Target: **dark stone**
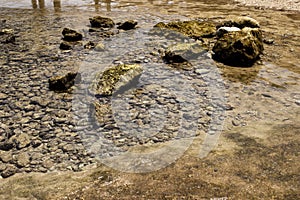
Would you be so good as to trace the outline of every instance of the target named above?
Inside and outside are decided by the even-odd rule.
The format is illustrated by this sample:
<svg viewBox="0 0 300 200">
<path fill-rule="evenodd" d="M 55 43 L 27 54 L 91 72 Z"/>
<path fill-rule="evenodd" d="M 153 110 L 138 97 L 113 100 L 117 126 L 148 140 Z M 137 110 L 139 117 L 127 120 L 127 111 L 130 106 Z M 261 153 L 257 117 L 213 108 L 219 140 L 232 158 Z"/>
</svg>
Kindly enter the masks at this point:
<svg viewBox="0 0 300 200">
<path fill-rule="evenodd" d="M 42 143 L 40 140 L 36 139 L 31 141 L 31 146 L 35 148 L 41 145 Z"/>
<path fill-rule="evenodd" d="M 71 50 L 72 48 L 72 46 L 67 42 L 63 42 L 61 43 L 59 48 L 62 50 Z"/>
<path fill-rule="evenodd" d="M 79 73 L 75 72 L 70 72 L 66 74 L 67 75 L 51 77 L 48 82 L 49 82 L 49 88 L 50 90 L 59 91 L 63 91 L 67 90 L 75 84 L 75 80 L 80 81 L 81 77 Z"/>
<path fill-rule="evenodd" d="M 62 32 L 63 36 L 63 39 L 67 41 L 77 41 L 82 40 L 83 37 L 81 33 L 79 33 L 76 31 L 68 28 L 64 28 Z"/>
<path fill-rule="evenodd" d="M 14 43 L 15 41 L 14 30 L 10 29 L 2 29 L 0 32 L 0 43 Z"/>
<path fill-rule="evenodd" d="M 91 27 L 98 28 L 113 28 L 115 25 L 114 21 L 112 19 L 104 17 L 99 16 L 95 16 L 95 17 L 89 19 L 90 21 Z"/>
<path fill-rule="evenodd" d="M 12 141 L 8 140 L 7 141 L 1 142 L 0 143 L 0 150 L 8 151 L 13 148 L 15 147 L 15 145 Z"/>
<path fill-rule="evenodd" d="M 129 20 L 125 22 L 120 24 L 117 28 L 119 29 L 128 30 L 136 28 L 135 27 L 138 23 L 137 22 L 132 20 Z"/>
<path fill-rule="evenodd" d="M 255 61 L 259 58 L 259 56 L 263 51 L 262 32 L 257 28 L 245 28 L 240 31 L 228 32 L 218 39 L 213 48 L 213 59 L 228 65 L 235 66 L 241 66 L 248 67 L 253 65 Z"/>
</svg>

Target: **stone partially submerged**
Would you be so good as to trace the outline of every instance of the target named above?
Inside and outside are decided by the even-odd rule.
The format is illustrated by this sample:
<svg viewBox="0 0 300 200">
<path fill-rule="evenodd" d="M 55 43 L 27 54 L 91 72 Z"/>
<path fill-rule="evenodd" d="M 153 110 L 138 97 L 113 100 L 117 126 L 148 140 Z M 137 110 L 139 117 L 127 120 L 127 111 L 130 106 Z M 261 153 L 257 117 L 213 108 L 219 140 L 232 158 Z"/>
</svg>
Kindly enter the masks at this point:
<svg viewBox="0 0 300 200">
<path fill-rule="evenodd" d="M 196 39 L 213 37 L 215 35 L 216 29 L 215 25 L 211 23 L 207 22 L 200 22 L 193 20 L 191 21 L 183 21 L 171 22 L 166 24 L 162 22 L 159 23 L 154 26 L 155 27 L 163 29 L 167 29 L 182 33 L 183 34 L 189 37 Z"/>
<path fill-rule="evenodd" d="M 99 96 L 109 96 L 113 95 L 113 93 L 117 91 L 122 87 L 129 83 L 139 76 L 143 70 L 141 66 L 136 64 L 122 64 L 115 66 L 108 69 L 102 73 L 98 74 L 95 79 L 95 82 L 91 85 L 92 93 Z"/>
<path fill-rule="evenodd" d="M 187 62 L 190 60 L 194 60 L 196 59 L 200 56 L 207 52 L 203 47 L 201 43 L 197 42 L 193 42 L 195 43 L 183 43 L 171 46 L 166 50 L 164 55 L 163 58 L 165 62 L 170 63 L 180 63 Z"/>
<path fill-rule="evenodd" d="M 55 91 L 65 91 L 67 90 L 74 85 L 76 80 L 80 81 L 81 77 L 81 76 L 79 73 L 75 72 L 70 72 L 64 75 L 60 76 L 51 77 L 48 82 L 49 82 L 49 89 Z"/>
<path fill-rule="evenodd" d="M 138 23 L 136 21 L 132 20 L 127 20 L 129 21 L 125 21 L 125 22 L 120 24 L 117 28 L 119 29 L 126 30 L 130 30 L 135 28 L 135 27 Z"/>
<path fill-rule="evenodd" d="M 246 27 L 239 31 L 233 31 L 222 34 L 214 45 L 212 51 L 214 52 L 213 57 L 215 60 L 231 66 L 243 66 L 247 67 L 253 65 L 255 61 L 259 58 L 259 56 L 263 51 L 263 47 L 262 34 L 261 30 L 257 28 L 252 28 Z"/>
<path fill-rule="evenodd" d="M 89 19 L 90 21 L 91 27 L 96 28 L 113 28 L 115 25 L 114 21 L 112 19 L 105 17 L 100 16 L 96 16 L 94 17 Z"/>
<path fill-rule="evenodd" d="M 77 41 L 82 40 L 83 37 L 81 33 L 79 33 L 76 31 L 68 28 L 64 28 L 62 32 L 63 38 L 63 40 L 72 42 L 73 41 Z"/>
</svg>

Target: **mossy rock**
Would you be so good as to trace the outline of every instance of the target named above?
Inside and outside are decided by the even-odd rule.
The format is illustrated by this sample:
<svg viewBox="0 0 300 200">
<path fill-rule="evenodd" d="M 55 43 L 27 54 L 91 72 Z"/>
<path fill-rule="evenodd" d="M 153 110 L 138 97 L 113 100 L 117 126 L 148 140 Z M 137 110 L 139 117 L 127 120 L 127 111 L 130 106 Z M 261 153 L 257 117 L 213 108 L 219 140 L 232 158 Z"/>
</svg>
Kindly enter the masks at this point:
<svg viewBox="0 0 300 200">
<path fill-rule="evenodd" d="M 248 67 L 253 65 L 255 61 L 259 58 L 259 56 L 263 51 L 264 47 L 263 49 L 262 35 L 259 29 L 246 28 L 241 31 L 228 32 L 218 39 L 213 48 L 213 59 L 214 59 L 227 65 L 234 66 Z"/>
<path fill-rule="evenodd" d="M 116 91 L 127 84 L 135 78 L 140 75 L 141 75 L 142 70 L 143 70 L 141 66 L 136 64 L 121 64 L 116 66 L 115 66 L 108 69 L 102 73 L 96 75 L 96 77 L 95 81 L 92 85 L 91 89 L 95 95 L 104 96 L 111 96 Z"/>
<path fill-rule="evenodd" d="M 189 37 L 196 39 L 204 38 L 208 37 L 212 37 L 215 35 L 216 29 L 215 25 L 211 23 L 207 22 L 200 22 L 192 20 L 193 21 L 185 21 L 171 22 L 166 24 L 162 22 L 159 23 L 154 26 L 155 27 L 159 28 L 172 30 L 178 32 L 179 32 Z"/>
</svg>

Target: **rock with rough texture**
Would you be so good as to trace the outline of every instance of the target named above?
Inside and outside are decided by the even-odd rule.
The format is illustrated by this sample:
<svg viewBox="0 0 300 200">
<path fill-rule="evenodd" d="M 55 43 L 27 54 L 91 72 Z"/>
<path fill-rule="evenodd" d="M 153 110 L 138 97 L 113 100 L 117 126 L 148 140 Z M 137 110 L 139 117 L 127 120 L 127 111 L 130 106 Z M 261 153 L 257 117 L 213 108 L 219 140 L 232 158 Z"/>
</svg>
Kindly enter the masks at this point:
<svg viewBox="0 0 300 200">
<path fill-rule="evenodd" d="M 5 170 L 0 173 L 2 174 L 0 174 L 3 178 L 7 178 L 17 173 L 18 171 L 17 167 L 13 166 L 15 165 L 8 164 L 10 165 L 7 165 Z"/>
<path fill-rule="evenodd" d="M 8 163 L 12 161 L 13 157 L 11 152 L 9 151 L 0 151 L 0 160 L 4 163 Z"/>
<path fill-rule="evenodd" d="M 20 133 L 22 134 L 12 136 L 10 139 L 11 140 L 14 142 L 17 148 L 18 149 L 22 149 L 30 145 L 31 139 L 30 141 L 30 136 L 24 133 Z"/>
<path fill-rule="evenodd" d="M 177 22 L 171 22 L 166 24 L 162 22 L 159 23 L 154 26 L 154 27 L 163 28 L 179 32 L 185 35 L 195 39 L 206 38 L 212 37 L 215 35 L 216 29 L 215 25 L 211 23 L 207 22 L 189 21 L 179 21 Z"/>
<path fill-rule="evenodd" d="M 163 58 L 167 63 L 180 63 L 187 62 L 190 60 L 194 60 L 196 59 L 200 56 L 207 52 L 207 50 L 206 52 L 201 44 L 201 43 L 196 42 L 194 43 L 183 43 L 175 45 L 170 47 L 166 50 L 164 55 Z"/>
<path fill-rule="evenodd" d="M 26 167 L 30 162 L 30 155 L 29 157 L 28 153 L 24 152 L 21 153 L 16 156 L 16 163 L 18 167 Z"/>
<path fill-rule="evenodd" d="M 258 21 L 252 18 L 244 16 L 240 17 L 236 17 L 228 20 L 217 26 L 217 28 L 224 27 L 237 27 L 241 29 L 242 29 L 246 27 L 253 28 L 259 28 L 260 26 Z"/>
<path fill-rule="evenodd" d="M 234 31 L 223 34 L 217 41 L 214 45 L 213 50 L 214 54 L 213 55 L 213 59 L 228 65 L 235 66 L 243 66 L 248 67 L 254 64 L 254 62 L 258 59 L 260 54 L 263 52 L 263 47 L 262 34 L 261 29 L 255 28 L 244 27 L 241 31 Z"/>
<path fill-rule="evenodd" d="M 98 28 L 113 28 L 115 25 L 114 21 L 112 19 L 104 17 L 99 16 L 95 16 L 95 17 L 89 19 L 90 21 L 91 27 Z"/>
<path fill-rule="evenodd" d="M 141 66 L 135 64 L 131 65 L 127 64 L 122 64 L 118 65 L 108 69 L 96 77 L 96 81 L 92 86 L 92 90 L 94 90 L 96 95 L 105 96 L 110 96 L 116 91 L 127 84 L 135 78 L 139 76 L 143 70 Z"/>
<path fill-rule="evenodd" d="M 125 22 L 120 24 L 117 28 L 119 29 L 126 30 L 134 29 L 135 27 L 138 23 L 136 21 L 132 20 L 129 20 Z"/>
<path fill-rule="evenodd" d="M 72 48 L 72 47 L 69 43 L 64 41 L 64 42 L 61 43 L 59 48 L 62 50 L 71 50 Z"/>
<path fill-rule="evenodd" d="M 83 37 L 81 33 L 79 33 L 76 31 L 68 28 L 64 28 L 62 32 L 63 38 L 63 40 L 70 41 L 77 41 L 82 40 Z"/>
<path fill-rule="evenodd" d="M 80 81 L 81 77 L 79 73 L 75 72 L 70 72 L 65 75 L 59 76 L 51 77 L 48 82 L 49 82 L 49 88 L 50 90 L 59 91 L 63 91 L 67 90 L 74 85 L 76 80 L 79 81 Z"/>
<path fill-rule="evenodd" d="M 14 145 L 13 141 L 9 140 L 4 140 L 6 141 L 0 142 L 0 150 L 8 151 L 13 148 L 14 148 L 15 144 Z"/>
<path fill-rule="evenodd" d="M 14 30 L 12 29 L 2 29 L 0 32 L 0 43 L 14 43 L 15 41 Z"/>
</svg>

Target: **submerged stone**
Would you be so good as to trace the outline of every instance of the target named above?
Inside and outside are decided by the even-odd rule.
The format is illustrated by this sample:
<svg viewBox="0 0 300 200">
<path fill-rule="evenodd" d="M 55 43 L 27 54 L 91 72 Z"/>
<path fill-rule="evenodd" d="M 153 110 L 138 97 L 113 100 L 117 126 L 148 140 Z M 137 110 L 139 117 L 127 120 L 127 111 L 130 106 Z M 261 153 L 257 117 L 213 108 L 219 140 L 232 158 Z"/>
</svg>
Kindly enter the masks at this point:
<svg viewBox="0 0 300 200">
<path fill-rule="evenodd" d="M 114 21 L 112 19 L 104 17 L 99 16 L 95 16 L 95 17 L 89 19 L 90 21 L 91 27 L 98 28 L 113 28 L 115 25 Z"/>
<path fill-rule="evenodd" d="M 163 58 L 167 63 L 180 63 L 187 62 L 190 60 L 194 60 L 198 58 L 200 56 L 207 52 L 203 47 L 201 43 L 196 42 L 194 43 L 183 43 L 175 45 L 170 47 L 166 50 L 164 55 Z"/>
<path fill-rule="evenodd" d="M 159 23 L 154 26 L 154 27 L 163 28 L 179 32 L 183 34 L 192 38 L 197 39 L 209 37 L 213 37 L 215 35 L 216 29 L 215 25 L 211 23 L 207 22 L 189 21 L 180 21 L 176 22 L 171 22 L 166 24 L 162 22 Z"/>
<path fill-rule="evenodd" d="M 70 72 L 66 74 L 67 75 L 51 77 L 48 82 L 49 82 L 49 88 L 50 90 L 59 91 L 63 91 L 67 90 L 75 84 L 75 79 L 80 80 L 80 74 L 76 72 Z"/>
<path fill-rule="evenodd" d="M 68 28 L 64 28 L 62 32 L 63 38 L 64 40 L 69 41 L 77 41 L 82 40 L 83 37 L 81 33 L 79 33 L 76 31 Z"/>
<path fill-rule="evenodd" d="M 106 96 L 110 96 L 116 91 L 127 84 L 135 78 L 139 76 L 143 70 L 141 66 L 136 64 L 122 64 L 118 65 L 108 69 L 102 73 L 98 74 L 96 77 L 94 85 L 92 85 L 92 90 L 94 90 L 95 95 Z"/>
</svg>

